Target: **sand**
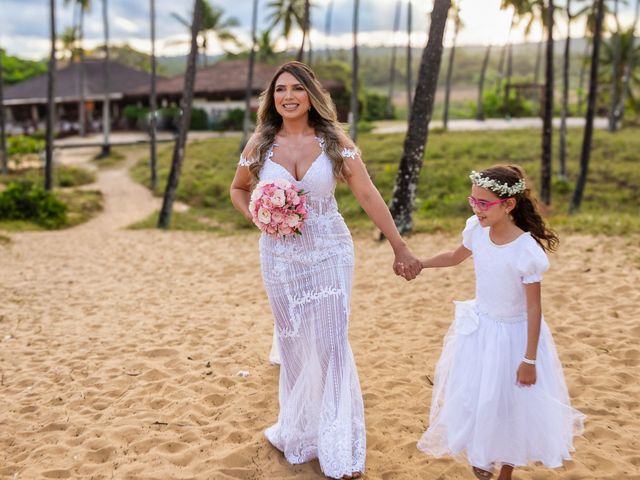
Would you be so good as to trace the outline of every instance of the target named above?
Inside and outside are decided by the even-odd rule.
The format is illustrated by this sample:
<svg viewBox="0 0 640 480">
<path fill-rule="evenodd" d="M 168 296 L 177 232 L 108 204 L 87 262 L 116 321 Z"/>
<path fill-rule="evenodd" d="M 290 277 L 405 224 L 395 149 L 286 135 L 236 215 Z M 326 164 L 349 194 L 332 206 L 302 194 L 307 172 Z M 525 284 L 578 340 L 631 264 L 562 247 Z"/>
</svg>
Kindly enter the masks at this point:
<svg viewBox="0 0 640 480">
<path fill-rule="evenodd" d="M 105 193 L 106 211 L 91 222 L 69 230 L 53 232 L 9 233 L 12 242 L 0 249 L 0 478 L 185 479 L 322 479 L 317 461 L 293 467 L 263 439 L 262 430 L 276 420 L 278 368 L 267 362 L 273 323 L 259 273 L 257 234 L 222 237 L 213 234 L 126 230 L 122 228 L 156 210 L 159 202 L 127 176 L 131 158 L 122 167 L 99 172 L 97 187 Z M 558 471 L 534 466 L 517 471 L 517 479 L 605 479 L 640 478 L 640 373 L 639 365 L 640 239 L 566 235 L 543 284 L 544 311 L 557 343 L 574 405 L 588 416 L 584 437 L 577 439 L 574 460 Z M 364 394 L 367 429 L 367 479 L 472 479 L 468 467 L 447 459 L 433 459 L 419 452 L 414 445 L 426 427 L 434 366 L 453 312 L 452 300 L 470 298 L 474 287 L 471 262 L 454 269 L 425 272 L 411 284 L 392 275 L 390 249 L 366 236 L 355 237 L 357 255 L 350 335 Z M 456 236 L 421 235 L 410 238 L 412 248 L 424 256 L 459 241 Z"/>
</svg>

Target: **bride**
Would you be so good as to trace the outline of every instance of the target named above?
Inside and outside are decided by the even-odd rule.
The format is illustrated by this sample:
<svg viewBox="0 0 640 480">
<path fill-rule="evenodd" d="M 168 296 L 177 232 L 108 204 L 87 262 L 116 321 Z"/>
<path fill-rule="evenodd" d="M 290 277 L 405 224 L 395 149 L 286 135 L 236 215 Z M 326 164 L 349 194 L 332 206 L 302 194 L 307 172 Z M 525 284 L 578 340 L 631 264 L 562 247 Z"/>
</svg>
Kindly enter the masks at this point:
<svg viewBox="0 0 640 480">
<path fill-rule="evenodd" d="M 247 219 L 252 220 L 249 210 L 250 192 L 257 182 L 284 179 L 306 190 L 308 215 L 301 235 L 277 238 L 262 234 L 259 244 L 263 280 L 275 320 L 275 332 L 281 360 L 279 387 L 280 412 L 276 423 L 265 430 L 265 436 L 294 465 L 317 458 L 324 475 L 333 478 L 359 478 L 364 471 L 366 442 L 362 396 L 355 364 L 348 338 L 348 328 L 354 257 L 352 238 L 337 208 L 334 192 L 337 181 L 345 182 L 367 214 L 388 240 L 395 255 L 394 272 L 410 280 L 419 274 L 420 265 L 397 231 L 386 204 L 370 179 L 358 149 L 344 133 L 337 121 L 335 106 L 309 67 L 299 62 L 289 62 L 279 68 L 261 98 L 256 131 L 243 151 L 230 191 L 232 203 Z"/>
</svg>

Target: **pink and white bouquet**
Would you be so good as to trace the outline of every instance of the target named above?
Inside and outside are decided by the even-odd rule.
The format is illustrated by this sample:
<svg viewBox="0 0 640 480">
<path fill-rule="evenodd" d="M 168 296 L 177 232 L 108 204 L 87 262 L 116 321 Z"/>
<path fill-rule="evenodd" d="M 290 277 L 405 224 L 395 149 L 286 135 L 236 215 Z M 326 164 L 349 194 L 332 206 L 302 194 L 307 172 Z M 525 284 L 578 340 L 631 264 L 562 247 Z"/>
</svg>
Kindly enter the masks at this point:
<svg viewBox="0 0 640 480">
<path fill-rule="evenodd" d="M 296 234 L 301 235 L 304 221 L 309 216 L 306 207 L 306 192 L 288 181 L 283 179 L 278 179 L 271 182 L 260 182 L 252 193 L 249 208 L 254 224 L 264 232 L 273 237 L 290 236 Z"/>
</svg>

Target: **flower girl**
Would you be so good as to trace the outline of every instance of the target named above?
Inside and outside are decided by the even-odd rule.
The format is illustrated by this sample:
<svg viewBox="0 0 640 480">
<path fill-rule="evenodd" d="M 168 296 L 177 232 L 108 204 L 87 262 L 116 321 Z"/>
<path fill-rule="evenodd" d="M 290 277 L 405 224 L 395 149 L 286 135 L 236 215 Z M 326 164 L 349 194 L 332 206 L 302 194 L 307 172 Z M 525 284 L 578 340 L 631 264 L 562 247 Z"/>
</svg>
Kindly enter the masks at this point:
<svg viewBox="0 0 640 480">
<path fill-rule="evenodd" d="M 473 255 L 476 280 L 476 299 L 456 303 L 454 322 L 447 335 L 436 369 L 430 414 L 430 425 L 418 443 L 418 448 L 434 456 L 451 455 L 470 464 L 477 479 L 489 479 L 498 468 L 500 480 L 510 480 L 514 467 L 538 461 L 548 467 L 560 467 L 573 450 L 572 438 L 582 433 L 584 416 L 571 406 L 562 371 L 551 334 L 541 314 L 541 279 L 549 265 L 545 251 L 554 251 L 559 239 L 545 224 L 537 209 L 536 203 L 519 167 L 498 165 L 470 175 L 472 186 L 469 202 L 475 215 L 467 220 L 462 243 L 457 249 L 437 255 L 422 262 L 423 268 L 454 266 Z"/>
</svg>

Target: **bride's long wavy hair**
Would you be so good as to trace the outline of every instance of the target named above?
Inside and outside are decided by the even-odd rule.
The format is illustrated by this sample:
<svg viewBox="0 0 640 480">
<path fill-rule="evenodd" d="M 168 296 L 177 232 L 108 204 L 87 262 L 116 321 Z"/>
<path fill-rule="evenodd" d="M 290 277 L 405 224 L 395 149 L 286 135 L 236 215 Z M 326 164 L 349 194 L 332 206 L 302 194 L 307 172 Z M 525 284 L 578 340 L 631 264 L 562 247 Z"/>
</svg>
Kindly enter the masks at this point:
<svg viewBox="0 0 640 480">
<path fill-rule="evenodd" d="M 336 179 L 345 181 L 349 173 L 342 156 L 343 148 L 355 148 L 353 142 L 346 136 L 337 120 L 337 114 L 335 105 L 328 92 L 324 89 L 314 73 L 307 65 L 296 61 L 286 63 L 279 67 L 266 90 L 260 96 L 260 103 L 257 115 L 257 125 L 256 130 L 243 155 L 255 161 L 249 167 L 253 185 L 258 182 L 259 174 L 266 159 L 266 153 L 273 143 L 282 126 L 283 120 L 275 108 L 274 93 L 277 80 L 285 72 L 294 76 L 304 87 L 309 97 L 311 107 L 308 116 L 308 123 L 315 130 L 315 134 L 324 140 L 324 151 L 331 160 L 333 173 Z"/>
</svg>

